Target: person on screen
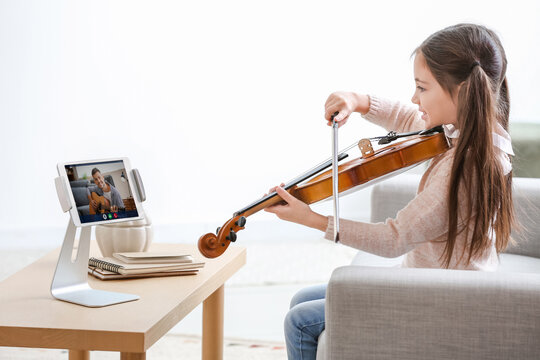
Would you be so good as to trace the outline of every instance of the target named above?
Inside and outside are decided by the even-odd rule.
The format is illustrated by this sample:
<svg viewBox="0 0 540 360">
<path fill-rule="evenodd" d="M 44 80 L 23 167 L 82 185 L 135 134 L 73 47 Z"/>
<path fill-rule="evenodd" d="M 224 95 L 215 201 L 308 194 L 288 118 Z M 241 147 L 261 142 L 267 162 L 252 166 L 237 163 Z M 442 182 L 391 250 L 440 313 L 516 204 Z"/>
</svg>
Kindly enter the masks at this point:
<svg viewBox="0 0 540 360">
<path fill-rule="evenodd" d="M 92 177 L 95 183 L 87 188 L 87 194 L 89 201 L 90 214 L 95 214 L 98 212 L 110 211 L 114 212 L 125 207 L 119 191 L 113 186 L 106 181 L 98 168 L 94 168 L 92 171 Z"/>
</svg>

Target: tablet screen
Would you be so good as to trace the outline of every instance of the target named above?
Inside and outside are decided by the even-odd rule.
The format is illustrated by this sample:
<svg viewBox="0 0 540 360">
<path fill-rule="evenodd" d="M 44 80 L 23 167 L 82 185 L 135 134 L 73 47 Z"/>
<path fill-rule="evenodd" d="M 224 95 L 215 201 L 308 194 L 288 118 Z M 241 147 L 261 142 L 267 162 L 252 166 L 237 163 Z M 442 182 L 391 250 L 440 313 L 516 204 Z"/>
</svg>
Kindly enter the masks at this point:
<svg viewBox="0 0 540 360">
<path fill-rule="evenodd" d="M 100 222 L 134 217 L 138 217 L 139 215 L 123 160 L 109 161 L 69 165 L 65 165 L 65 169 L 81 223 Z"/>
</svg>

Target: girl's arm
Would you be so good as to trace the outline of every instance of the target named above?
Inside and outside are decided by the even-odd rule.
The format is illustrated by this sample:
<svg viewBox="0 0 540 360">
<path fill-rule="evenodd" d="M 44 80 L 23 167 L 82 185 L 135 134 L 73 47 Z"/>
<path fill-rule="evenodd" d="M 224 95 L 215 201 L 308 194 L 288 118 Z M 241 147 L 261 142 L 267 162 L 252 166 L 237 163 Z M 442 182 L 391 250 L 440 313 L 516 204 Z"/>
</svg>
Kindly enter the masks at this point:
<svg viewBox="0 0 540 360">
<path fill-rule="evenodd" d="M 395 257 L 405 254 L 420 244 L 441 238 L 448 230 L 448 190 L 452 161 L 452 156 L 446 156 L 432 171 L 430 178 L 421 192 L 402 209 L 398 212 L 395 218 L 389 218 L 383 223 L 367 223 L 340 219 L 340 231 L 339 238 L 341 243 L 377 255 L 387 257 Z M 466 207 L 465 190 L 463 186 L 459 189 L 459 214 L 466 213 Z M 325 238 L 333 241 L 333 227 L 334 221 L 333 217 L 328 217 L 328 226 L 325 232 Z M 463 228 L 465 221 L 461 215 L 458 224 L 458 232 Z"/>
<path fill-rule="evenodd" d="M 448 156 L 432 170 L 432 176 L 421 192 L 404 208 L 396 215 L 395 219 L 388 219 L 383 223 L 376 224 L 340 219 L 340 242 L 346 245 L 384 257 L 395 257 L 407 253 L 419 244 L 434 240 L 446 234 L 448 227 L 447 193 L 452 156 Z M 280 218 L 324 231 L 326 239 L 333 240 L 333 216 L 326 217 L 311 210 L 309 206 L 297 199 L 281 188 L 273 188 L 288 203 L 284 205 L 275 205 L 264 210 L 274 213 Z M 464 204 L 460 204 L 460 214 L 464 213 Z M 460 219 L 458 229 L 463 226 L 464 220 Z M 464 194 L 460 188 L 460 199 L 463 199 Z"/>
<path fill-rule="evenodd" d="M 342 244 L 380 256 L 392 258 L 405 254 L 415 248 L 417 245 L 437 239 L 446 233 L 448 228 L 446 198 L 446 193 L 432 183 L 406 205 L 407 206 L 398 212 L 395 218 L 389 218 L 383 223 L 369 223 L 340 219 L 340 226 L 339 239 Z M 333 216 L 329 216 L 325 236 L 329 240 L 333 240 L 334 222 Z"/>
<path fill-rule="evenodd" d="M 447 230 L 447 216 L 446 193 L 439 184 L 433 182 L 412 200 L 406 207 L 399 211 L 395 219 L 387 219 L 385 223 L 376 223 L 376 224 L 340 219 L 340 226 L 339 239 L 342 244 L 377 255 L 385 257 L 396 257 L 410 251 L 418 244 L 433 240 L 444 234 Z M 325 232 L 325 238 L 333 241 L 334 221 L 332 216 L 326 217 L 311 210 L 309 206 L 297 199 L 281 188 L 276 188 L 277 194 L 286 201 L 287 205 L 276 205 L 266 208 L 265 211 L 274 213 L 281 219 L 318 229 Z"/>
<path fill-rule="evenodd" d="M 330 95 L 325 104 L 325 118 L 331 126 L 331 116 L 336 112 L 340 112 L 334 119 L 341 125 L 345 124 L 352 112 L 358 112 L 366 119 L 374 123 L 383 127 L 388 131 L 405 132 L 421 130 L 425 128 L 425 124 L 418 111 L 414 106 L 405 105 L 397 101 L 393 101 L 370 95 L 359 94 L 352 92 L 335 92 Z"/>
<path fill-rule="evenodd" d="M 383 127 L 388 131 L 405 132 L 416 131 L 425 129 L 425 123 L 421 118 L 420 114 L 416 107 L 403 104 L 398 101 L 394 101 L 371 95 L 365 95 L 369 96 L 370 102 L 369 111 L 365 114 L 361 115 L 367 120 Z"/>
</svg>

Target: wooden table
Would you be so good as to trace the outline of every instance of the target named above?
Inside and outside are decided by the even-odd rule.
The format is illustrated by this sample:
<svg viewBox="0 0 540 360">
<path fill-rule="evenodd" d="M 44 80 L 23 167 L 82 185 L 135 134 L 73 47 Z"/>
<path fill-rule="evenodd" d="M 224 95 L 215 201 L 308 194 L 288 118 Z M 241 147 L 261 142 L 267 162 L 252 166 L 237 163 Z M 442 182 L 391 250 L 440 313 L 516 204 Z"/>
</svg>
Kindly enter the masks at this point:
<svg viewBox="0 0 540 360">
<path fill-rule="evenodd" d="M 202 359 L 223 359 L 223 317 L 224 283 L 246 263 L 246 249 L 233 245 L 221 256 L 215 259 L 205 259 L 199 253 L 196 245 L 180 244 L 158 244 L 151 245 L 151 251 L 177 251 L 193 254 L 196 260 L 206 261 L 205 266 L 198 275 L 111 281 L 101 281 L 89 275 L 89 283 L 92 288 L 140 295 L 140 300 L 99 308 L 89 308 L 57 300 L 50 295 L 50 287 L 60 249 L 52 252 L 0 283 L 0 346 L 69 349 L 69 359 L 89 359 L 91 350 L 110 351 L 119 351 L 122 359 L 145 359 L 147 350 L 198 305 L 203 302 Z M 90 251 L 90 256 L 100 256 L 97 246 L 93 241 Z"/>
</svg>

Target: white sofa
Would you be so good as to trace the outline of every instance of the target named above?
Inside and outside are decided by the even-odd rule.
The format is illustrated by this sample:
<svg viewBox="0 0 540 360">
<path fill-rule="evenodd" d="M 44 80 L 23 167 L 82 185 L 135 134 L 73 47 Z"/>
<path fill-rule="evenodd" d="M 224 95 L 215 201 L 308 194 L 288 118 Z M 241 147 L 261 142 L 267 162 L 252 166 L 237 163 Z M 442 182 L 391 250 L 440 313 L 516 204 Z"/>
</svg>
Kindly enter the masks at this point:
<svg viewBox="0 0 540 360">
<path fill-rule="evenodd" d="M 401 258 L 386 259 L 362 252 L 358 253 L 351 265 L 335 269 L 331 277 L 326 296 L 326 328 L 319 338 L 317 359 L 404 359 L 540 359 L 540 178 L 514 178 L 514 200 L 518 219 L 523 227 L 523 233 L 512 233 L 518 245 L 509 247 L 505 253 L 500 255 L 500 266 L 498 272 L 484 272 L 432 269 L 406 269 L 393 267 L 401 262 Z M 420 179 L 420 175 L 402 175 L 373 187 L 371 222 L 380 222 L 392 217 L 414 197 Z"/>
</svg>

